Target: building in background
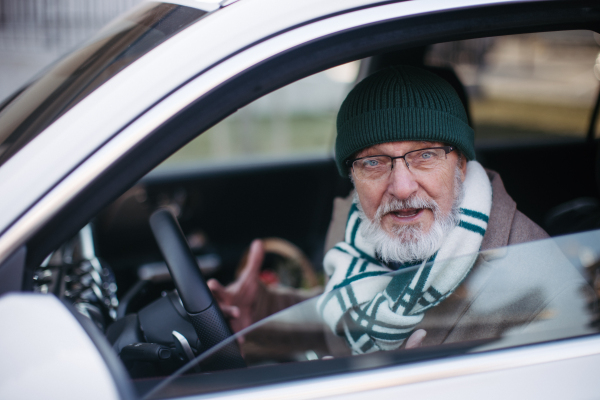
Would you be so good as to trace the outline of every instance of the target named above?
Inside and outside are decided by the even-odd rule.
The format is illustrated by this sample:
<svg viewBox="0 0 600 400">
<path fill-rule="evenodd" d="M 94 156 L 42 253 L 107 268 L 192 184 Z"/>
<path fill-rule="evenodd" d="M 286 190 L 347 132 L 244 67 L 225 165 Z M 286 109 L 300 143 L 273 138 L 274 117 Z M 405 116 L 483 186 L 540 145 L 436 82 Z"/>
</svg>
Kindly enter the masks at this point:
<svg viewBox="0 0 600 400">
<path fill-rule="evenodd" d="M 142 0 L 0 0 L 0 99 L 4 99 L 18 89 L 43 68 L 90 37 L 109 21 L 140 2 Z"/>
</svg>

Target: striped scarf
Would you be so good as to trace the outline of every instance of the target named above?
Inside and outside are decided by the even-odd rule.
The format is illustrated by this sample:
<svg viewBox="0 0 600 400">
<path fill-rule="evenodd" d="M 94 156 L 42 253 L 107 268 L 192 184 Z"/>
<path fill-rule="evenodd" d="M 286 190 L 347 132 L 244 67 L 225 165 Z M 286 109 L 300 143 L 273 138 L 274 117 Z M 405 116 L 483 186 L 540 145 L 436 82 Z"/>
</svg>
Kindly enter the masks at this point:
<svg viewBox="0 0 600 400">
<path fill-rule="evenodd" d="M 467 171 L 464 183 L 465 196 L 460 206 L 460 222 L 445 238 L 439 250 L 427 260 L 402 265 L 394 272 L 376 257 L 373 245 L 366 241 L 359 228 L 361 221 L 356 204 L 352 205 L 346 226 L 345 241 L 339 243 L 327 253 L 324 259 L 324 268 L 329 278 L 325 292 L 318 301 L 318 310 L 334 333 L 345 337 L 354 354 L 358 354 L 398 348 L 422 320 L 426 310 L 437 305 L 451 294 L 465 278 L 474 264 L 486 230 L 492 201 L 491 185 L 484 169 L 474 160 L 467 163 Z"/>
</svg>

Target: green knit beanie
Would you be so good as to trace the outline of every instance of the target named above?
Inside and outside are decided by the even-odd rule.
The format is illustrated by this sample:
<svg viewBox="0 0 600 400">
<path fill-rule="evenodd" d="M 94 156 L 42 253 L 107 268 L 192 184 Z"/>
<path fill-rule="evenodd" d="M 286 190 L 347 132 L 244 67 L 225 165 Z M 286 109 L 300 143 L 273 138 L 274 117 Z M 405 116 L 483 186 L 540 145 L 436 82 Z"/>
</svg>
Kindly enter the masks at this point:
<svg viewBox="0 0 600 400">
<path fill-rule="evenodd" d="M 458 94 L 447 81 L 430 72 L 415 67 L 405 66 L 396 66 L 384 69 L 362 80 L 348 95 L 342 104 L 337 117 L 336 162 L 341 176 L 348 176 L 349 171 L 345 161 L 360 150 L 377 144 L 398 141 L 423 141 L 440 142 L 456 146 L 469 161 L 475 159 L 474 144 L 474 132 L 468 124 L 467 116 Z"/>
</svg>

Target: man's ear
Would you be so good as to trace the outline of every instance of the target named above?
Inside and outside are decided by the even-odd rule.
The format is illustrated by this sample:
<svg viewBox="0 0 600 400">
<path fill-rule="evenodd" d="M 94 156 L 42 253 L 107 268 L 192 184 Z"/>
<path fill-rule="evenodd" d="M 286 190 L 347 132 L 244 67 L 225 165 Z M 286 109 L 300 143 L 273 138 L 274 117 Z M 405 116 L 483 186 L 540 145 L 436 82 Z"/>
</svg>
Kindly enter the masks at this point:
<svg viewBox="0 0 600 400">
<path fill-rule="evenodd" d="M 459 160 L 459 168 L 461 169 L 462 175 L 462 180 L 464 183 L 464 181 L 466 177 L 467 163 L 466 156 L 465 158 L 462 154 Z"/>
</svg>

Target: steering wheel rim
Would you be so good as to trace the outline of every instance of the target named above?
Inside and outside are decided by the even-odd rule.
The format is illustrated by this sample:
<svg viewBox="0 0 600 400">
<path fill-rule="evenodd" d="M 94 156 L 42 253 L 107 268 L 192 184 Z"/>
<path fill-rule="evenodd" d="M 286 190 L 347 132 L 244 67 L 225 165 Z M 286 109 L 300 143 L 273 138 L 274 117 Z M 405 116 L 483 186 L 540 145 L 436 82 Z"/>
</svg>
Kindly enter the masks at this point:
<svg viewBox="0 0 600 400">
<path fill-rule="evenodd" d="M 196 260 L 175 217 L 168 209 L 159 209 L 150 216 L 150 227 L 172 277 L 184 307 L 200 341 L 200 353 L 204 352 L 231 336 L 231 331 L 219 307 L 202 276 Z M 246 366 L 236 341 L 232 341 L 217 352 L 217 356 L 210 364 L 208 369 L 213 370 L 241 368 Z"/>
</svg>

